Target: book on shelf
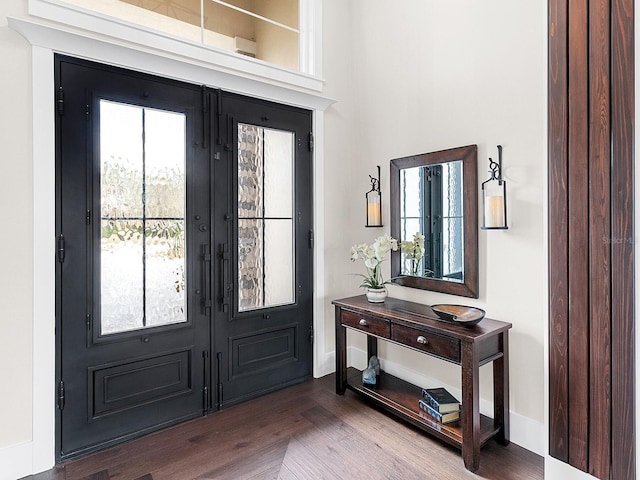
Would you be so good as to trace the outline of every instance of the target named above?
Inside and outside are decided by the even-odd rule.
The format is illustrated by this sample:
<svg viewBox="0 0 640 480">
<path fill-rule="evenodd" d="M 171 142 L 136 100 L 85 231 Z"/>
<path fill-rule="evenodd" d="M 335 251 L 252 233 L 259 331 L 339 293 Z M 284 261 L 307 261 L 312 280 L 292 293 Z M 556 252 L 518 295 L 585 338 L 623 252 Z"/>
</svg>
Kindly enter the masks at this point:
<svg viewBox="0 0 640 480">
<path fill-rule="evenodd" d="M 426 388 L 422 389 L 422 395 L 424 400 L 427 401 L 430 406 L 440 413 L 444 414 L 449 412 L 460 411 L 460 403 L 452 394 L 442 387 L 437 388 Z"/>
<path fill-rule="evenodd" d="M 441 413 L 431 407 L 427 401 L 420 399 L 419 402 L 419 408 L 441 423 L 446 424 L 454 422 L 460 420 L 460 411 L 456 411 L 445 413 Z"/>
</svg>

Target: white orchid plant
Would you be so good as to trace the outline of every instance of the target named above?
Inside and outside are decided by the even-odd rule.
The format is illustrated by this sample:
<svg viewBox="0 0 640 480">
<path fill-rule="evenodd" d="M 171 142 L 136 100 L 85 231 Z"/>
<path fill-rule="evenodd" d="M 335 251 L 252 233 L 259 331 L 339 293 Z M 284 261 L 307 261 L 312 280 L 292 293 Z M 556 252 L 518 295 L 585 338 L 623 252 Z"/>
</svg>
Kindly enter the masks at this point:
<svg viewBox="0 0 640 480">
<path fill-rule="evenodd" d="M 392 250 L 398 250 L 398 241 L 387 234 L 379 237 L 370 245 L 366 244 L 360 244 L 352 246 L 351 251 L 351 261 L 354 262 L 359 259 L 363 260 L 367 271 L 366 275 L 358 274 L 364 278 L 361 287 L 372 288 L 382 288 L 390 281 L 384 281 L 381 272 L 381 264 L 387 254 Z"/>
<path fill-rule="evenodd" d="M 424 256 L 425 252 L 424 243 L 425 239 L 424 235 L 417 231 L 413 236 L 413 240 L 401 241 L 399 245 L 401 252 L 405 255 L 405 259 L 409 261 L 410 267 L 410 274 L 414 276 L 418 274 L 418 269 L 420 261 Z"/>
</svg>

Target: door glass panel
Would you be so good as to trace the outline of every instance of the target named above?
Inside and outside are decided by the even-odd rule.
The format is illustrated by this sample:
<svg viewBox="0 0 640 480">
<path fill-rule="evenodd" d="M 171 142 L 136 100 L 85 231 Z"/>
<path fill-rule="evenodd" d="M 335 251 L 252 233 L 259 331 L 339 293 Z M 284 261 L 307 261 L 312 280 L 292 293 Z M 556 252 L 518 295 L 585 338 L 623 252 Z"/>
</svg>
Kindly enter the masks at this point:
<svg viewBox="0 0 640 480">
<path fill-rule="evenodd" d="M 183 114 L 100 100 L 100 190 L 101 212 L 100 273 L 100 312 L 101 334 L 110 334 L 131 330 L 186 321 L 185 270 L 185 136 L 186 120 Z"/>
<path fill-rule="evenodd" d="M 293 303 L 295 299 L 294 290 L 294 228 L 293 219 L 294 133 L 239 123 L 238 128 L 238 296 L 238 310 L 243 311 Z"/>
</svg>

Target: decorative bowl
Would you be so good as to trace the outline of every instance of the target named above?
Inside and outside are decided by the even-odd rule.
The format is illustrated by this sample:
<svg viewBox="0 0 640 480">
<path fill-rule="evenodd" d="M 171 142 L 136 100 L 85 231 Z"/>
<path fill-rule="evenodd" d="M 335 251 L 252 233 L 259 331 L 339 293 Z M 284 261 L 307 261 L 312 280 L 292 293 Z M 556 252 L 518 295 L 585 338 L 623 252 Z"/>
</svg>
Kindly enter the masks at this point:
<svg viewBox="0 0 640 480">
<path fill-rule="evenodd" d="M 449 322 L 458 324 L 470 327 L 475 325 L 483 319 L 485 315 L 485 311 L 478 308 L 460 305 L 444 304 L 431 305 L 432 310 L 443 320 Z"/>
</svg>

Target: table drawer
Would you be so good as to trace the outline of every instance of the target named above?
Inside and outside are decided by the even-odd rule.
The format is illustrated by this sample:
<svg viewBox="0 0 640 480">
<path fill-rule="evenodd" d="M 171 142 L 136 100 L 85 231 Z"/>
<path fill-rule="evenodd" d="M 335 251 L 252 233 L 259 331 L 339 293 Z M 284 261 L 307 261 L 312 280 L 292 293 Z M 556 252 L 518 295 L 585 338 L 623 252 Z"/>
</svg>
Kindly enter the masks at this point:
<svg viewBox="0 0 640 480">
<path fill-rule="evenodd" d="M 394 324 L 392 327 L 392 334 L 391 339 L 404 345 L 418 349 L 439 357 L 460 363 L 460 344 L 459 340 L 454 339 L 435 334 L 404 326 Z"/>
<path fill-rule="evenodd" d="M 390 323 L 388 320 L 368 315 L 342 310 L 341 317 L 341 321 L 343 325 L 359 330 L 369 334 L 385 338 L 390 338 Z"/>
</svg>

